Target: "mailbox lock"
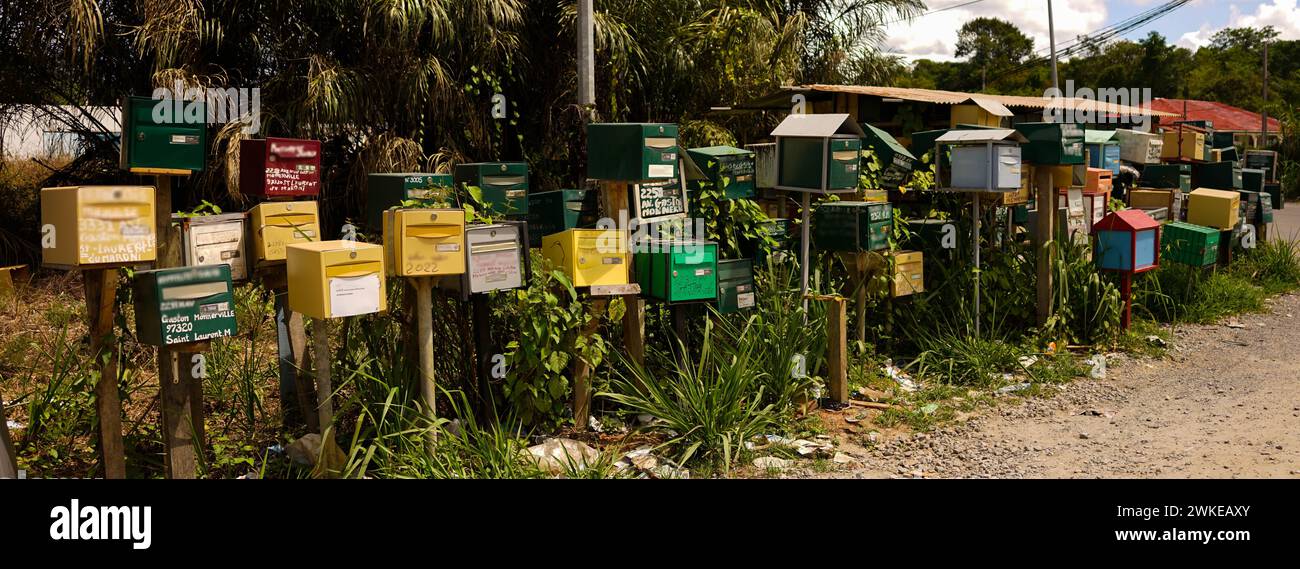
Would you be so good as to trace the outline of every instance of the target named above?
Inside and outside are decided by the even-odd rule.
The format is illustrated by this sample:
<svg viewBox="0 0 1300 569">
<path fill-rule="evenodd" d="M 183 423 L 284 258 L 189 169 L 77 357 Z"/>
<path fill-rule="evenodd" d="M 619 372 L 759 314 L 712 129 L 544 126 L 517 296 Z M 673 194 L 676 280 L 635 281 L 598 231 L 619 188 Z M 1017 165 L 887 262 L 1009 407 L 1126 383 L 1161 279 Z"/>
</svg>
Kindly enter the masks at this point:
<svg viewBox="0 0 1300 569">
<path fill-rule="evenodd" d="M 503 163 L 500 165 L 500 169 L 502 172 L 506 172 L 508 168 L 507 165 L 508 164 Z"/>
<path fill-rule="evenodd" d="M 677 277 L 678 275 L 678 271 L 673 270 L 672 275 L 673 277 Z"/>
<path fill-rule="evenodd" d="M 497 232 L 496 230 L 492 230 L 491 232 L 490 230 L 490 237 L 495 237 L 497 236 Z"/>
<path fill-rule="evenodd" d="M 355 259 L 357 256 L 358 255 L 356 251 L 352 251 L 351 253 L 350 251 L 350 257 L 351 259 Z"/>
<path fill-rule="evenodd" d="M 659 126 L 658 128 L 658 132 L 661 134 L 664 133 L 664 129 L 665 130 L 663 126 Z"/>
<path fill-rule="evenodd" d="M 113 192 L 113 199 L 117 200 L 122 198 L 122 192 L 121 190 L 117 190 Z"/>
<path fill-rule="evenodd" d="M 290 204 L 286 204 L 286 211 L 291 211 L 293 210 L 293 206 L 290 202 Z"/>
<path fill-rule="evenodd" d="M 436 221 L 438 217 L 438 215 L 437 213 L 434 213 L 430 214 L 430 220 L 432 221 Z"/>
</svg>

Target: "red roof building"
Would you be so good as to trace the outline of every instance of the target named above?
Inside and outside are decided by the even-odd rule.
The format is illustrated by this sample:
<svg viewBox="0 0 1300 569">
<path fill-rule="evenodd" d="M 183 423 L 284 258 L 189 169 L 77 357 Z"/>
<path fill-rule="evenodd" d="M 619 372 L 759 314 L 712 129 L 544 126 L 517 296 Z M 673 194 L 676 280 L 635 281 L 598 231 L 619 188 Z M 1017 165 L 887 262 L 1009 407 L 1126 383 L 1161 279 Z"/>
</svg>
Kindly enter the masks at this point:
<svg viewBox="0 0 1300 569">
<path fill-rule="evenodd" d="M 1183 120 L 1206 120 L 1212 123 L 1214 132 L 1233 132 L 1258 135 L 1261 129 L 1262 119 L 1260 114 L 1222 103 L 1207 101 L 1177 99 L 1155 98 L 1150 106 L 1154 110 L 1177 114 L 1179 117 L 1157 117 L 1157 124 L 1166 125 Z M 1280 137 L 1281 125 L 1277 119 L 1270 117 L 1268 121 L 1269 138 Z"/>
</svg>

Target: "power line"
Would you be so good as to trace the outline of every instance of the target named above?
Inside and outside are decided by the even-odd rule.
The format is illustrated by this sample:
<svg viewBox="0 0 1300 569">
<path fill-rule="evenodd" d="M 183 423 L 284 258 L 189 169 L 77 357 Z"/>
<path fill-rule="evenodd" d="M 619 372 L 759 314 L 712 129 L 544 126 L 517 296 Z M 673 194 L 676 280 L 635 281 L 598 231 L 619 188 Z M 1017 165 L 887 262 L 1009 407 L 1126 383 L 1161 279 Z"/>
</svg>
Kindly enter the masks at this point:
<svg viewBox="0 0 1300 569">
<path fill-rule="evenodd" d="M 984 0 L 971 0 L 966 2 L 942 8 L 931 10 L 910 18 L 905 18 L 883 23 L 882 26 L 887 26 L 898 23 L 904 22 L 908 22 L 930 15 L 983 2 Z"/>
<path fill-rule="evenodd" d="M 1174 0 L 1080 36 L 1059 46 L 1056 51 L 1057 57 L 1073 55 L 1089 45 L 1102 46 L 1116 38 L 1156 20 L 1189 3 L 1191 0 Z M 1038 64 L 1049 58 L 1050 54 L 1035 56 L 1015 66 L 996 72 L 1008 74 L 1015 73 Z M 1047 51 L 1051 51 L 1050 46 Z"/>
</svg>

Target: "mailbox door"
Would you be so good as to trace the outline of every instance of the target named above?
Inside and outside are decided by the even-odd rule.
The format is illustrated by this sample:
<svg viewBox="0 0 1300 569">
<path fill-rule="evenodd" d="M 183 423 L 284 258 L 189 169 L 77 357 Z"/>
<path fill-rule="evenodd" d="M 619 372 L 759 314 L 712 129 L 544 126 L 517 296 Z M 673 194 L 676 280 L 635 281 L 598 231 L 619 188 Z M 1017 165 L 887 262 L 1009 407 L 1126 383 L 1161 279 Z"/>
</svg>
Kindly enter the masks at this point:
<svg viewBox="0 0 1300 569">
<path fill-rule="evenodd" d="M 669 254 L 668 273 L 668 300 L 675 302 L 698 300 L 712 300 L 717 298 L 717 273 L 716 244 L 709 243 L 696 246 L 693 251 L 676 251 Z"/>
<path fill-rule="evenodd" d="M 316 202 L 293 202 L 291 203 L 269 203 L 260 205 L 259 215 L 254 216 L 254 242 L 259 262 L 283 261 L 286 257 L 286 248 L 289 244 L 310 242 L 319 240 L 319 228 Z"/>
<path fill-rule="evenodd" d="M 312 196 L 320 194 L 320 141 L 277 138 L 268 138 L 265 163 L 265 195 L 273 197 L 280 196 Z"/>
<path fill-rule="evenodd" d="M 642 128 L 642 134 L 643 146 L 641 150 L 641 160 L 644 170 L 644 179 L 671 179 L 677 177 L 677 163 L 679 150 L 677 140 L 677 126 L 670 124 L 644 124 Z"/>
<path fill-rule="evenodd" d="M 753 279 L 753 262 L 748 259 L 739 259 L 735 260 L 718 260 L 718 300 L 717 305 L 719 312 L 724 314 L 736 312 L 743 309 L 753 308 L 756 300 Z"/>
<path fill-rule="evenodd" d="M 182 124 L 179 118 L 173 118 L 179 122 L 168 124 L 156 124 L 153 119 L 153 109 L 156 104 L 165 102 L 146 98 L 133 98 L 130 106 L 129 131 L 123 135 L 129 136 L 128 153 L 128 168 L 162 168 L 201 171 L 204 166 L 205 124 Z M 202 103 L 186 102 L 187 106 Z"/>
<path fill-rule="evenodd" d="M 324 270 L 324 292 L 326 316 L 334 318 L 381 312 L 386 309 L 385 279 L 382 258 L 382 248 L 374 246 L 355 249 L 343 248 L 324 251 L 321 256 Z"/>
<path fill-rule="evenodd" d="M 236 321 L 229 266 L 219 265 L 212 267 L 197 267 L 162 271 L 157 277 L 159 312 L 163 345 L 184 344 L 234 335 L 236 328 Z"/>
<path fill-rule="evenodd" d="M 493 225 L 486 227 L 477 227 L 467 230 L 466 237 L 468 244 L 468 277 L 471 292 L 475 293 L 518 288 L 523 285 L 523 267 L 522 256 L 524 252 L 518 228 L 511 225 Z"/>
<path fill-rule="evenodd" d="M 63 228 L 57 230 L 66 232 L 59 239 L 76 239 L 79 250 L 78 263 L 82 265 L 113 264 L 126 264 L 151 261 L 156 258 L 156 241 L 154 225 L 154 188 L 143 187 L 84 186 L 78 189 L 78 225 L 75 233 Z"/>
<path fill-rule="evenodd" d="M 398 220 L 398 232 L 402 242 L 398 249 L 401 258 L 394 259 L 399 265 L 397 274 L 404 276 L 421 276 L 454 275 L 465 273 L 465 253 L 464 249 L 465 233 L 463 210 L 396 210 L 395 214 Z"/>
<path fill-rule="evenodd" d="M 626 233 L 617 231 L 585 230 L 574 230 L 573 247 L 570 253 L 574 269 L 573 278 L 575 286 L 610 285 L 627 284 L 629 255 L 626 249 Z"/>
<path fill-rule="evenodd" d="M 495 174 L 482 176 L 480 187 L 482 191 L 483 200 L 488 203 L 493 211 L 509 215 L 526 215 L 528 211 L 528 202 L 527 197 L 528 181 L 526 175 L 510 174 Z"/>
<path fill-rule="evenodd" d="M 191 223 L 186 226 L 187 234 L 186 264 L 192 266 L 204 266 L 225 264 L 229 266 L 231 279 L 235 281 L 247 279 L 246 260 L 244 252 L 244 220 L 238 219 L 213 223 Z"/>
<path fill-rule="evenodd" d="M 826 189 L 829 191 L 857 189 L 858 184 L 859 166 L 861 158 L 861 141 L 857 138 L 852 139 L 832 138 L 830 142 L 830 155 L 827 165 L 827 176 L 828 184 Z"/>
</svg>

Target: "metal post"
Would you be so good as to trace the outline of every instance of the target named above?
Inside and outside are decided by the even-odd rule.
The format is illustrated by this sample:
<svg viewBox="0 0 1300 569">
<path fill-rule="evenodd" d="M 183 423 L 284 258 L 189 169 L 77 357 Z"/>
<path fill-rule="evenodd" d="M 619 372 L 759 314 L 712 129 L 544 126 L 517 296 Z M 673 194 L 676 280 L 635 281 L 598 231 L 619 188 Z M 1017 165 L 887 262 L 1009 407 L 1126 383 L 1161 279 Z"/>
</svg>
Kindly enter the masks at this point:
<svg viewBox="0 0 1300 569">
<path fill-rule="evenodd" d="M 1268 148 L 1267 135 L 1268 137 L 1268 81 L 1269 77 L 1268 64 L 1268 39 L 1263 40 L 1263 91 L 1262 96 L 1263 100 L 1261 116 L 1261 138 L 1258 148 Z"/>
<path fill-rule="evenodd" d="M 577 0 L 577 45 L 578 105 L 587 106 L 595 104 L 594 70 L 594 11 L 593 6 L 594 0 Z"/>
<path fill-rule="evenodd" d="M 803 192 L 802 196 L 801 261 L 801 296 L 805 322 L 807 321 L 808 301 L 807 296 L 809 288 L 810 236 L 810 192 Z"/>
<path fill-rule="evenodd" d="M 1049 45 L 1051 52 L 1050 60 L 1051 62 L 1051 78 L 1053 87 L 1059 95 L 1059 84 L 1057 64 L 1057 55 L 1054 38 L 1054 24 L 1052 4 L 1051 0 L 1048 0 Z"/>
<path fill-rule="evenodd" d="M 980 251 L 979 240 L 981 228 L 980 217 L 980 192 L 974 192 L 972 202 L 972 242 L 974 270 L 974 292 L 975 336 L 980 337 Z"/>
</svg>

